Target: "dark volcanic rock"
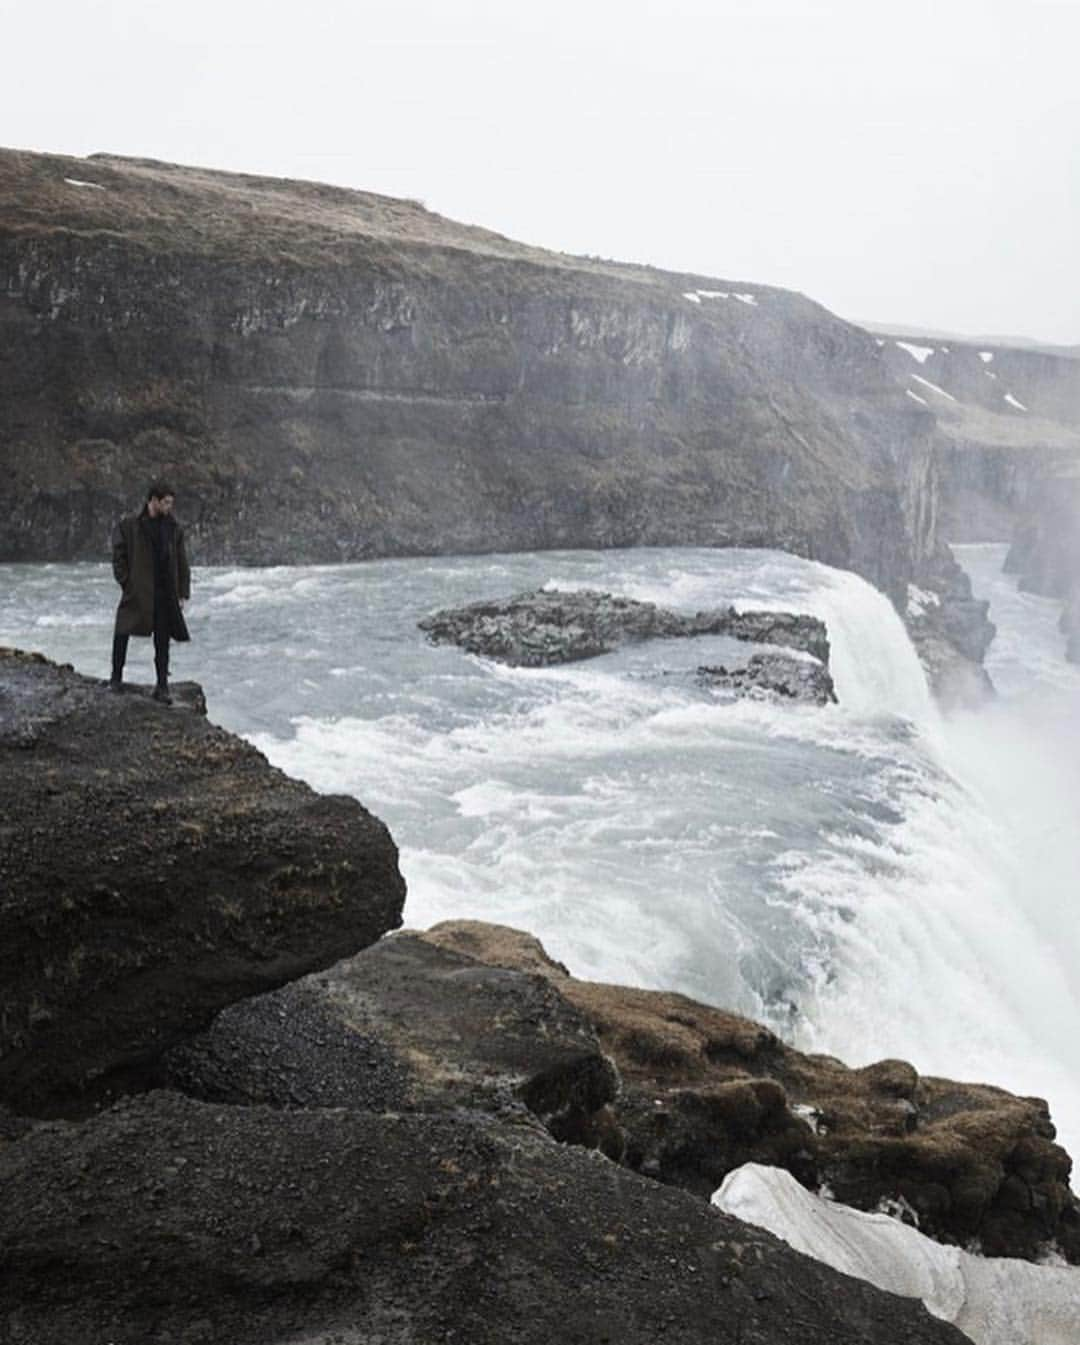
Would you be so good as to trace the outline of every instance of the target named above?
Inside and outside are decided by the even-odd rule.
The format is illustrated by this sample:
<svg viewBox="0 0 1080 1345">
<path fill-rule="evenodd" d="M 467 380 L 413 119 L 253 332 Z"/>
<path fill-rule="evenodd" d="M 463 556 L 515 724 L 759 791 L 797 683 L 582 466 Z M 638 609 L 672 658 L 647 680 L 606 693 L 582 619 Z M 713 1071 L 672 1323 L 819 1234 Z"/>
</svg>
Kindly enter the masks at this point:
<svg viewBox="0 0 1080 1345">
<path fill-rule="evenodd" d="M 800 1255 L 776 1239 L 679 1192 L 658 1187 L 617 1166 L 526 1129 L 467 1117 L 406 1117 L 334 1110 L 290 1111 L 206 1105 L 168 1094 L 150 1094 L 76 1126 L 51 1124 L 0 1150 L 0 1264 L 0 1323 L 9 1345 L 105 1340 L 120 1345 L 228 1342 L 232 1345 L 409 1345 L 466 1340 L 472 1345 L 652 1345 L 663 1338 L 691 1345 L 834 1345 L 841 1340 L 877 1345 L 961 1345 L 966 1336 L 930 1316 L 916 1300 L 893 1297 Z"/>
<path fill-rule="evenodd" d="M 170 1051 L 161 1080 L 205 1100 L 285 1106 L 342 1106 L 356 1109 L 425 1111 L 465 1109 L 506 1113 L 527 1108 L 559 1138 L 595 1145 L 602 1137 L 605 1118 L 597 1113 L 614 1098 L 618 1080 L 591 1027 L 543 974 L 488 966 L 408 932 L 388 937 L 328 970 L 224 1010 L 207 1033 Z"/>
<path fill-rule="evenodd" d="M 800 1054 L 759 1024 L 677 995 L 577 981 L 548 958 L 535 938 L 502 927 L 461 920 L 436 926 L 424 936 L 492 965 L 525 966 L 543 972 L 592 1027 L 620 1073 L 621 1088 L 612 1112 L 625 1140 L 624 1162 L 650 1176 L 708 1197 L 729 1171 L 749 1161 L 784 1167 L 812 1190 L 825 1182 L 838 1200 L 861 1209 L 876 1209 L 883 1201 L 914 1210 L 924 1233 L 945 1243 L 978 1244 L 987 1255 L 1035 1258 L 1047 1244 L 1056 1242 L 1069 1260 L 1080 1263 L 1080 1206 L 1069 1188 L 1070 1158 L 1055 1142 L 1046 1103 L 986 1086 L 922 1077 L 906 1062 L 889 1060 L 855 1070 L 830 1057 Z"/>
<path fill-rule="evenodd" d="M 725 635 L 746 641 L 784 646 L 809 653 L 827 667 L 830 649 L 824 624 L 814 616 L 779 612 L 737 612 L 733 606 L 685 615 L 648 603 L 593 590 L 563 591 L 544 589 L 433 613 L 418 623 L 434 643 L 455 643 L 467 651 L 517 666 L 540 667 L 585 659 L 615 650 L 621 645 L 654 639 Z"/>
<path fill-rule="evenodd" d="M 270 766 L 256 749 L 179 706 L 165 708 L 140 695 L 117 696 L 95 681 L 35 656 L 0 650 L 0 1101 L 29 1114 L 60 1114 L 90 1105 L 113 1085 L 126 1086 L 166 1046 L 201 1029 L 221 1007 L 353 953 L 398 924 L 405 893 L 394 845 L 384 826 L 351 798 L 322 796 Z"/>
<path fill-rule="evenodd" d="M 837 699 L 832 679 L 827 670 L 820 662 L 773 654 L 754 654 L 744 667 L 704 666 L 698 669 L 698 678 L 704 685 L 740 695 L 758 692 L 815 704 L 835 703 Z"/>
</svg>

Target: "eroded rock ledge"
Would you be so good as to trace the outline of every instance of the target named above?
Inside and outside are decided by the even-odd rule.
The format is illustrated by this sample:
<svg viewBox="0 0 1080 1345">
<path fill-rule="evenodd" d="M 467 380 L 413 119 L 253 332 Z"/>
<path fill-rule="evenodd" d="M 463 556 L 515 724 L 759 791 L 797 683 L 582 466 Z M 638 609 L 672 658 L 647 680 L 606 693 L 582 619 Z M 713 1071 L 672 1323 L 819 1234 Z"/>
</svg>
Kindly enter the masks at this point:
<svg viewBox="0 0 1080 1345">
<path fill-rule="evenodd" d="M 763 611 L 738 612 L 733 606 L 686 615 L 649 603 L 590 589 L 570 591 L 542 589 L 433 613 L 418 623 L 433 643 L 452 643 L 469 652 L 515 666 L 542 667 L 578 661 L 609 653 L 622 646 L 649 640 L 721 635 L 752 643 L 780 646 L 810 659 L 775 652 L 754 656 L 741 666 L 701 668 L 698 673 L 705 684 L 742 694 L 754 687 L 790 697 L 823 703 L 837 699 L 828 671 L 829 645 L 825 624 L 811 615 Z"/>
<path fill-rule="evenodd" d="M 204 1026 L 225 1005 L 335 961 L 399 925 L 405 890 L 393 841 L 382 823 L 351 798 L 320 795 L 270 765 L 259 751 L 178 704 L 169 710 L 140 695 L 114 696 L 99 682 L 38 656 L 0 649 L 0 1098 L 0 1103 L 31 1114 L 71 1114 L 135 1076 L 167 1046 Z"/>
<path fill-rule="evenodd" d="M 619 1072 L 620 1089 L 609 1116 L 606 1145 L 618 1134 L 623 1163 L 706 1197 L 731 1169 L 750 1161 L 784 1167 L 812 1190 L 825 1185 L 838 1201 L 866 1210 L 882 1207 L 917 1218 L 922 1231 L 942 1242 L 976 1246 L 987 1255 L 1034 1257 L 1052 1243 L 1072 1262 L 1080 1264 L 1080 1204 L 1069 1188 L 1070 1158 L 1055 1140 L 1046 1102 L 988 1086 L 920 1076 L 906 1061 L 888 1060 L 854 1070 L 832 1057 L 799 1053 L 759 1024 L 678 995 L 578 981 L 550 957 L 534 937 L 503 927 L 461 920 L 436 926 L 422 938 L 494 966 L 515 967 L 546 977 L 584 1018 Z"/>
</svg>

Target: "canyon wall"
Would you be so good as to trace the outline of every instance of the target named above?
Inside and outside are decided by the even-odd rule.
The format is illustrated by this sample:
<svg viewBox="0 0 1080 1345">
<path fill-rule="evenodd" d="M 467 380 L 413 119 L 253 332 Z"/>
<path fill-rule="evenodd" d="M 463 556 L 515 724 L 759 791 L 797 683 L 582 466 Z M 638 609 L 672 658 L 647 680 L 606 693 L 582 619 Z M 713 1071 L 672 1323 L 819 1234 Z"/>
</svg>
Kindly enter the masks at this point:
<svg viewBox="0 0 1080 1345">
<path fill-rule="evenodd" d="M 146 479 L 164 473 L 175 483 L 197 562 L 337 561 L 389 555 L 671 543 L 775 546 L 858 571 L 903 602 L 908 580 L 927 577 L 940 558 L 933 418 L 904 394 L 875 338 L 796 293 L 547 252 L 437 217 L 418 204 L 334 188 L 97 156 L 84 160 L 0 151 L 0 559 L 103 559 L 114 518 L 138 505 Z"/>
</svg>

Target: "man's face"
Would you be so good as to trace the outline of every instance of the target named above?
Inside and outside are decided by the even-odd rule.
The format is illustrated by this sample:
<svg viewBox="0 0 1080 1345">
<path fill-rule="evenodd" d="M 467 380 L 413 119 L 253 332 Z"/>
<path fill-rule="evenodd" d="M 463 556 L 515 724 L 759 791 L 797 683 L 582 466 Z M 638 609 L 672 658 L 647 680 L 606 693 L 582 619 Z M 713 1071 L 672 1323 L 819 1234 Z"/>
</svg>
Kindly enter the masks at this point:
<svg viewBox="0 0 1080 1345">
<path fill-rule="evenodd" d="M 151 497 L 148 502 L 148 511 L 151 517 L 156 517 L 160 515 L 170 515 L 174 506 L 174 496 L 170 495 L 158 498 L 156 497 Z"/>
</svg>

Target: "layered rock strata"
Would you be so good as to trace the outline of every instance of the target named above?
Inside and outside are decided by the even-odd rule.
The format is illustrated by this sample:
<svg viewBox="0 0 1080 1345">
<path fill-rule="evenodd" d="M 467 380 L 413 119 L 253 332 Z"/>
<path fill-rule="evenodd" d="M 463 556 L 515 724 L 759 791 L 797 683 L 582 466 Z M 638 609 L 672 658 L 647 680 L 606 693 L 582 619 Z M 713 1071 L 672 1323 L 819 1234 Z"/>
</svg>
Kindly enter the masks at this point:
<svg viewBox="0 0 1080 1345">
<path fill-rule="evenodd" d="M 332 561 L 391 555 L 657 544 L 772 546 L 859 572 L 902 604 L 907 582 L 924 582 L 942 550 L 933 417 L 899 386 L 882 345 L 795 292 L 547 252 L 444 219 L 414 203 L 344 189 L 104 156 L 84 160 L 0 150 L 0 555 L 0 559 L 101 558 L 115 517 L 129 509 L 149 475 L 173 477 L 197 561 Z"/>
<path fill-rule="evenodd" d="M 33 1115 L 78 1111 L 134 1078 L 167 1046 L 199 1030 L 225 1005 L 333 962 L 398 926 L 405 893 L 394 844 L 384 826 L 352 798 L 320 795 L 272 767 L 256 749 L 179 706 L 168 709 L 138 695 L 115 696 L 102 684 L 36 656 L 3 649 L 0 653 L 0 1024 L 0 1102 Z"/>
</svg>

